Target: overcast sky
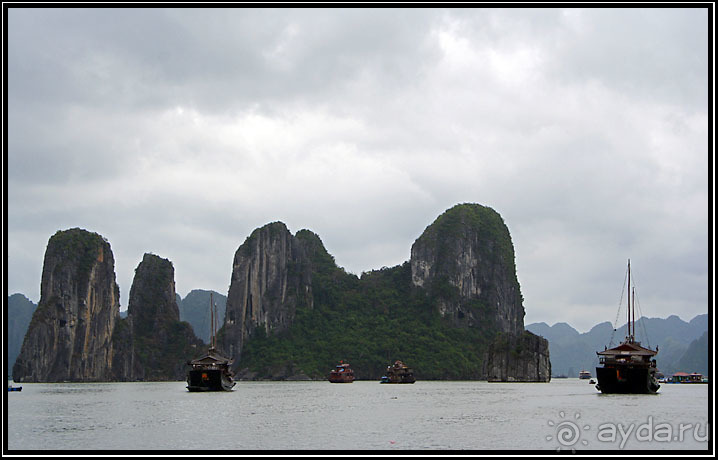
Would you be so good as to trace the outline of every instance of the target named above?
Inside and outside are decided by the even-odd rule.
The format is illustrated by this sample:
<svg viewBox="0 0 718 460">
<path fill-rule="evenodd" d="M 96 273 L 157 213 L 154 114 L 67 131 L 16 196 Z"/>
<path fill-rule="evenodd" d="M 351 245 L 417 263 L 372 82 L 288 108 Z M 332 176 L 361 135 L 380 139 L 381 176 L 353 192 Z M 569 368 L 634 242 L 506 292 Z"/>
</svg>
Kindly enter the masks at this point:
<svg viewBox="0 0 718 460">
<path fill-rule="evenodd" d="M 6 189 L 7 295 L 19 292 L 38 303 L 43 259 L 48 240 L 56 231 L 78 227 L 102 234 L 112 246 L 122 309 L 126 309 L 134 271 L 146 251 L 173 261 L 177 291 L 183 297 L 194 288 L 228 292 L 234 253 L 255 228 L 282 220 L 293 234 L 304 227 L 318 234 L 338 265 L 355 274 L 408 261 L 412 242 L 446 209 L 465 201 L 489 206 L 501 214 L 511 233 L 528 324 L 566 322 L 581 331 L 617 317 L 627 260 L 631 260 L 641 311 L 645 316 L 690 318 L 708 311 L 708 157 L 708 18 L 707 9 L 90 9 L 9 9 L 7 13 L 7 114 Z"/>
</svg>

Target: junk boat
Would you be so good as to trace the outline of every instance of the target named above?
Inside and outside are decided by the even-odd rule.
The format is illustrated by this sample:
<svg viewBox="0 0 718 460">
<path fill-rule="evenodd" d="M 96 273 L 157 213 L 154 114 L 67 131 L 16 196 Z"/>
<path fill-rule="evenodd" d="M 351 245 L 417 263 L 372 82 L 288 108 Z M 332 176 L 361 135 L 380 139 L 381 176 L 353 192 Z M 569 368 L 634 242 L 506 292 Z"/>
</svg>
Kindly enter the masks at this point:
<svg viewBox="0 0 718 460">
<path fill-rule="evenodd" d="M 329 379 L 330 383 L 352 383 L 354 380 L 354 373 L 349 364 L 341 362 L 330 372 Z"/>
<path fill-rule="evenodd" d="M 629 259 L 627 275 L 628 283 L 628 310 L 627 335 L 624 341 L 618 346 L 597 353 L 601 367 L 596 367 L 596 375 L 598 382 L 596 388 L 603 393 L 656 393 L 660 386 L 656 378 L 657 367 L 654 357 L 658 352 L 658 348 L 654 349 L 643 347 L 640 342 L 635 340 L 635 286 L 631 290 L 631 280 L 630 261 Z M 633 297 L 633 310 L 631 306 L 631 297 Z"/>
<path fill-rule="evenodd" d="M 190 392 L 211 391 L 231 391 L 236 383 L 233 378 L 234 377 L 230 367 L 233 362 L 229 359 L 224 357 L 216 351 L 216 325 L 217 319 L 216 306 L 213 302 L 212 293 L 210 293 L 210 299 L 211 333 L 210 346 L 207 354 L 197 359 L 187 362 L 191 367 L 187 374 L 187 388 Z"/>
<path fill-rule="evenodd" d="M 386 375 L 382 376 L 380 383 L 413 383 L 416 381 L 412 369 L 406 366 L 402 361 L 398 360 L 391 366 L 387 366 Z"/>
<path fill-rule="evenodd" d="M 584 370 L 583 370 L 579 372 L 579 379 L 591 379 L 591 375 L 590 371 Z"/>
</svg>

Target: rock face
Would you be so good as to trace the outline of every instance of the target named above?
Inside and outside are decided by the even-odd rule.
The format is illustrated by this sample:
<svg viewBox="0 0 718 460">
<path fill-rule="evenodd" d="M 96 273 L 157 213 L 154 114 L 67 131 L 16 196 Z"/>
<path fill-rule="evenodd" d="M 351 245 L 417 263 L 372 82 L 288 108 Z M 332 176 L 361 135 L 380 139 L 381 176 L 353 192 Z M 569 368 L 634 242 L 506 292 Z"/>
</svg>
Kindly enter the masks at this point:
<svg viewBox="0 0 718 460">
<path fill-rule="evenodd" d="M 355 359 L 371 369 L 354 369 L 371 375 L 375 363 L 380 373 L 384 363 L 374 362 L 386 358 L 375 351 L 392 335 L 402 335 L 413 342 L 412 320 L 433 322 L 431 316 L 438 313 L 444 320 L 434 324 L 438 334 L 449 334 L 453 349 L 442 347 L 446 361 L 439 362 L 424 354 L 413 357 L 415 361 L 424 362 L 435 377 L 457 372 L 465 378 L 487 378 L 488 372 L 505 381 L 545 381 L 550 378 L 547 342 L 541 338 L 524 334 L 524 307 L 515 267 L 513 246 L 509 232 L 501 217 L 492 209 L 475 204 L 464 204 L 453 207 L 437 218 L 413 244 L 409 263 L 358 279 L 337 267 L 317 236 L 305 229 L 293 237 L 280 221 L 255 230 L 236 252 L 221 343 L 224 352 L 233 357 L 238 368 L 251 367 L 238 372 L 241 378 L 280 379 L 301 374 L 302 369 L 294 363 L 310 363 L 326 352 L 325 347 L 308 355 L 302 354 L 308 343 L 333 343 L 332 353 L 356 354 Z M 301 329 L 290 332 L 299 305 L 303 306 Z M 277 345 L 284 339 L 264 340 L 271 334 L 290 329 L 283 346 Z M 357 340 L 339 345 L 340 339 L 352 334 L 362 338 L 373 337 L 360 345 Z M 461 363 L 470 348 L 470 362 L 479 364 L 474 368 L 463 368 Z M 425 344 L 417 340 L 405 353 L 417 353 Z M 393 308 L 414 312 L 399 322 L 394 320 L 403 314 Z M 505 342 L 513 345 L 514 353 L 504 354 Z M 371 314 L 382 317 L 372 322 L 362 316 Z M 454 368 L 442 372 L 441 365 L 450 362 Z M 332 320 L 321 328 L 312 328 L 328 319 Z M 305 374 L 317 375 L 315 366 Z M 269 361 L 264 352 L 277 357 Z M 388 329 L 379 333 L 370 327 Z M 263 333 L 253 340 L 258 329 Z M 337 338 L 335 329 L 343 331 Z M 462 346 L 461 340 L 472 341 Z M 356 330 L 360 322 L 364 330 Z"/>
<path fill-rule="evenodd" d="M 514 334 L 522 334 L 524 313 L 520 288 L 516 275 L 513 245 L 507 228 L 499 214 L 490 208 L 474 204 L 462 204 L 449 209 L 435 220 L 414 243 L 411 249 L 412 282 L 415 286 L 424 288 L 435 298 L 440 314 L 454 322 L 457 326 L 472 327 L 496 327 L 499 331 Z"/>
<path fill-rule="evenodd" d="M 449 209 L 435 220 L 413 244 L 411 251 L 412 282 L 414 286 L 426 289 L 435 302 L 440 314 L 451 321 L 458 327 L 476 327 L 493 329 L 500 333 L 487 352 L 484 362 L 486 378 L 504 381 L 550 381 L 550 364 L 547 340 L 524 331 L 524 313 L 523 300 L 516 274 L 514 251 L 509 231 L 500 215 L 492 209 L 476 204 L 462 204 Z"/>
<path fill-rule="evenodd" d="M 114 260 L 110 245 L 101 235 L 76 228 L 58 232 L 50 238 L 45 254 L 41 283 L 41 297 L 23 342 L 22 348 L 13 368 L 13 379 L 19 382 L 104 381 L 110 378 L 113 351 L 111 338 L 116 323 L 119 319 L 119 289 L 115 281 Z"/>
<path fill-rule="evenodd" d="M 116 349 L 113 371 L 115 380 L 184 380 L 186 373 L 186 362 L 202 351 L 203 344 L 194 334 L 190 325 L 185 322 L 180 322 L 179 311 L 176 299 L 173 264 L 169 261 L 152 254 L 145 254 L 137 268 L 130 292 L 127 318 L 119 321 L 114 338 Z"/>
<path fill-rule="evenodd" d="M 493 382 L 550 382 L 551 370 L 548 341 L 527 331 L 521 334 L 500 334 L 490 346 L 487 352 L 487 358 L 485 362 L 485 372 L 487 380 Z"/>
<path fill-rule="evenodd" d="M 227 298 L 224 326 L 218 337 L 219 348 L 236 359 L 241 355 L 242 345 L 259 327 L 267 334 L 285 331 L 292 323 L 299 302 L 306 302 L 311 308 L 312 298 L 310 255 L 307 246 L 302 239 L 292 235 L 282 222 L 274 222 L 255 230 L 238 249 L 235 254 L 230 287 Z"/>
</svg>

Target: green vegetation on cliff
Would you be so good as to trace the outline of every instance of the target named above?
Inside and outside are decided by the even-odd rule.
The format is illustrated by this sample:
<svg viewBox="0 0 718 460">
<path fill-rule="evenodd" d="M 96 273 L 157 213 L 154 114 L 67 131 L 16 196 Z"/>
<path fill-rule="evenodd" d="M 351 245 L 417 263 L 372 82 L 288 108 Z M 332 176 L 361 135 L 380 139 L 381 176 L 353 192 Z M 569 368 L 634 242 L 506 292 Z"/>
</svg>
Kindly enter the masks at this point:
<svg viewBox="0 0 718 460">
<path fill-rule="evenodd" d="M 194 334 L 190 324 L 179 320 L 179 311 L 176 301 L 173 264 L 169 261 L 152 254 L 146 254 L 137 268 L 130 293 L 129 314 L 128 318 L 120 320 L 116 326 L 113 339 L 123 359 L 133 361 L 129 354 L 134 354 L 134 367 L 128 377 L 132 380 L 155 380 L 182 379 L 186 373 L 185 362 L 201 352 L 196 348 L 203 344 Z"/>
<path fill-rule="evenodd" d="M 287 330 L 268 334 L 260 326 L 244 345 L 238 367 L 250 369 L 259 378 L 276 377 L 271 370 L 281 363 L 292 364 L 312 378 L 324 378 L 340 360 L 349 361 L 358 379 L 379 379 L 388 365 L 399 358 L 413 368 L 418 379 L 477 379 L 483 376 L 484 354 L 496 333 L 492 310 L 478 299 L 462 299 L 463 304 L 480 318 L 481 327 L 457 327 L 455 323 L 442 316 L 437 306 L 440 301 L 460 295 L 456 287 L 447 282 L 435 284 L 434 289 L 426 290 L 413 285 L 410 261 L 398 266 L 364 273 L 360 278 L 336 266 L 334 259 L 325 249 L 318 236 L 306 229 L 296 234 L 310 258 L 313 306 L 303 301 L 298 304 L 294 320 Z M 466 236 L 461 234 L 465 227 L 475 228 L 498 246 L 491 252 L 509 261 L 513 270 L 513 248 L 507 231 L 499 215 L 489 208 L 473 205 L 460 205 L 444 213 L 424 233 L 438 245 Z"/>
<path fill-rule="evenodd" d="M 282 333 L 267 335 L 262 328 L 245 344 L 240 364 L 260 375 L 268 375 L 272 365 L 283 362 L 294 363 L 312 378 L 323 378 L 341 359 L 350 362 L 358 378 L 379 379 L 387 366 L 399 358 L 412 366 L 419 379 L 478 379 L 482 373 L 483 351 L 494 336 L 490 329 L 454 327 L 432 308 L 432 299 L 421 290 L 411 288 L 409 263 L 399 266 L 366 273 L 360 279 L 337 268 L 326 267 L 313 273 L 314 306 L 310 309 L 305 305 L 298 307 L 295 321 L 290 329 Z"/>
</svg>

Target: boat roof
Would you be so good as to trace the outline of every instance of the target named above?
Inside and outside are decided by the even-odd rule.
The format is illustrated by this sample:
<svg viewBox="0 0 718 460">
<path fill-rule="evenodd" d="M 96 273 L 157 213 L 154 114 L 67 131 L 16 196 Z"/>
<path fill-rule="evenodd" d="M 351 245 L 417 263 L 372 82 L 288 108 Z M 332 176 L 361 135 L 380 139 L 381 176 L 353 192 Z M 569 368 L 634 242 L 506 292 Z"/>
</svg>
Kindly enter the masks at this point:
<svg viewBox="0 0 718 460">
<path fill-rule="evenodd" d="M 207 354 L 197 359 L 191 361 L 191 364 L 226 364 L 230 363 L 230 359 L 223 357 L 211 349 Z"/>
<path fill-rule="evenodd" d="M 657 350 L 652 350 L 641 346 L 636 343 L 624 342 L 616 347 L 599 352 L 596 353 L 599 355 L 624 355 L 626 354 L 633 355 L 652 356 L 657 354 Z"/>
</svg>

